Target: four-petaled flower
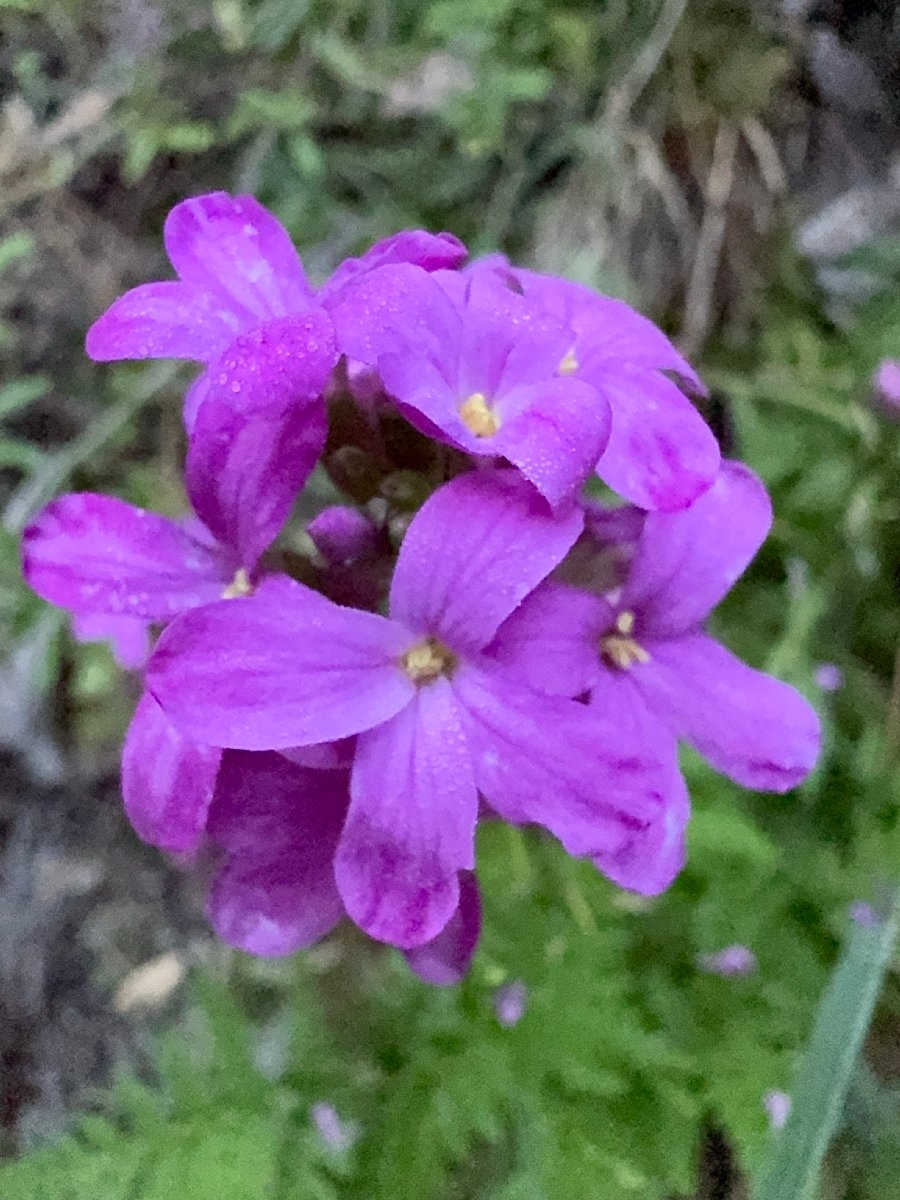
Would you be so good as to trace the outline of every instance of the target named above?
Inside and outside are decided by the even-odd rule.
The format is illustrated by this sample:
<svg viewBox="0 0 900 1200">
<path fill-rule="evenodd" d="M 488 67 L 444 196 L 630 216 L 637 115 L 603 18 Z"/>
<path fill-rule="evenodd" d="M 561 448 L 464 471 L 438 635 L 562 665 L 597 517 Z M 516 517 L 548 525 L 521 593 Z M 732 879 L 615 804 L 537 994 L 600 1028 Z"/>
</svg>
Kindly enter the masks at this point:
<svg viewBox="0 0 900 1200">
<path fill-rule="evenodd" d="M 591 703 L 619 712 L 621 721 L 651 722 L 663 734 L 687 741 L 719 771 L 746 787 L 782 792 L 798 785 L 813 767 L 819 751 L 820 723 L 810 704 L 791 686 L 745 665 L 703 629 L 710 612 L 741 575 L 765 537 L 771 524 L 771 506 L 760 480 L 742 464 L 724 463 L 714 486 L 683 513 L 647 513 L 633 551 L 633 560 L 624 585 L 609 597 L 553 583 L 538 588 L 503 627 L 491 651 L 503 664 L 522 672 L 534 686 L 558 695 L 590 694 Z"/>
</svg>

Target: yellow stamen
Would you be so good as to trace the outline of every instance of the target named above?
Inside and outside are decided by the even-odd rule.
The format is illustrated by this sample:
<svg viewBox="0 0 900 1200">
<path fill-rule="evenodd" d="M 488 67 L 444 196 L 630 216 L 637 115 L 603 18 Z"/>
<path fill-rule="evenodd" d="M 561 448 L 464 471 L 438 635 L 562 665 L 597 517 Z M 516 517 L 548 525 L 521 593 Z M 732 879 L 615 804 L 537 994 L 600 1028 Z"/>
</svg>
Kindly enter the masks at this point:
<svg viewBox="0 0 900 1200">
<path fill-rule="evenodd" d="M 600 638 L 600 652 L 612 665 L 621 670 L 628 670 L 636 663 L 644 664 L 650 661 L 651 657 L 647 650 L 632 637 L 635 624 L 634 613 L 625 610 L 617 616 L 615 623 L 616 632 Z"/>
<path fill-rule="evenodd" d="M 437 678 L 450 674 L 456 664 L 455 656 L 445 647 L 434 639 L 429 638 L 414 646 L 402 657 L 401 666 L 412 682 L 419 686 L 434 682 Z"/>
<path fill-rule="evenodd" d="M 496 434 L 499 428 L 499 422 L 494 412 L 489 406 L 485 395 L 479 391 L 471 395 L 459 408 L 460 417 L 468 429 L 477 437 L 481 438 L 490 437 Z"/>
<path fill-rule="evenodd" d="M 573 374 L 578 370 L 580 365 L 574 353 L 574 348 L 571 348 L 565 355 L 560 362 L 556 372 L 560 375 L 567 376 Z"/>
<path fill-rule="evenodd" d="M 633 633 L 635 622 L 634 612 L 624 611 L 617 616 L 615 623 L 615 627 L 619 633 L 629 636 Z"/>
<path fill-rule="evenodd" d="M 231 599 L 239 597 L 247 596 L 253 593 L 254 589 L 246 569 L 240 568 L 236 573 L 230 585 L 226 587 L 222 594 L 222 599 Z"/>
</svg>

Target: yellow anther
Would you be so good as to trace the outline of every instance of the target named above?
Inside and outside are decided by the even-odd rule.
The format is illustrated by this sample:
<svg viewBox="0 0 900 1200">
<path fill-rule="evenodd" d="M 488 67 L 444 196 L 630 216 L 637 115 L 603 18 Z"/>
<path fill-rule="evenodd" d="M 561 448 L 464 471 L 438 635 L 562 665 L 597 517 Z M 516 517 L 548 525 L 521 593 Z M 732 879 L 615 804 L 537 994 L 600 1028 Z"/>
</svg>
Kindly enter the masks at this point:
<svg viewBox="0 0 900 1200">
<path fill-rule="evenodd" d="M 240 568 L 236 573 L 231 583 L 225 589 L 222 594 L 222 599 L 230 599 L 251 595 L 254 589 L 246 569 Z"/>
<path fill-rule="evenodd" d="M 615 623 L 616 632 L 600 638 L 600 651 L 602 656 L 615 667 L 621 670 L 627 670 L 637 663 L 643 664 L 649 662 L 651 657 L 647 650 L 631 636 L 634 630 L 635 618 L 633 612 L 623 611 L 617 617 Z"/>
<path fill-rule="evenodd" d="M 619 633 L 627 636 L 631 635 L 634 629 L 635 620 L 634 613 L 627 611 L 623 611 L 616 617 L 615 626 Z"/>
<path fill-rule="evenodd" d="M 576 372 L 579 368 L 579 363 L 572 347 L 565 355 L 560 362 L 556 372 L 560 375 L 567 376 Z"/>
<path fill-rule="evenodd" d="M 484 394 L 480 392 L 475 392 L 459 407 L 459 414 L 464 424 L 476 437 L 483 438 L 490 437 L 496 434 L 499 428 L 499 422 L 494 412 L 490 407 Z"/>
<path fill-rule="evenodd" d="M 433 639 L 429 638 L 412 647 L 402 658 L 401 666 L 411 681 L 419 686 L 434 682 L 437 678 L 450 674 L 457 663 L 455 657 L 445 646 Z"/>
</svg>

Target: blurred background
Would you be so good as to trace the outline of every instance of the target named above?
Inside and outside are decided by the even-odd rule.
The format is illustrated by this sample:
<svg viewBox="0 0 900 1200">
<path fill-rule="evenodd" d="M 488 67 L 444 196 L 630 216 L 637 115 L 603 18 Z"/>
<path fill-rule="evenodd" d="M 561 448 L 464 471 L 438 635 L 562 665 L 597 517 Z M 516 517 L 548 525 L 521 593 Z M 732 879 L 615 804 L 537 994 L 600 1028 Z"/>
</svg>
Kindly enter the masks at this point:
<svg viewBox="0 0 900 1200">
<path fill-rule="evenodd" d="M 892 0 L 85 0 L 0 0 L 0 1156 L 3 1199 L 263 1200 L 737 1200 L 778 1133 L 816 1002 L 853 918 L 864 923 L 900 870 L 900 450 L 900 388 L 882 362 L 900 358 L 900 7 Z M 713 389 L 706 413 L 728 454 L 748 461 L 772 490 L 777 516 L 772 536 L 745 581 L 717 615 L 717 632 L 739 654 L 801 687 L 823 715 L 827 750 L 813 779 L 789 797 L 750 796 L 686 758 L 695 807 L 688 866 L 671 892 L 651 902 L 623 894 L 545 840 L 510 829 L 485 829 L 478 849 L 486 928 L 470 979 L 454 990 L 427 989 L 398 958 L 345 931 L 295 961 L 257 962 L 217 945 L 203 917 L 204 873 L 140 845 L 120 812 L 116 756 L 139 686 L 116 668 L 105 646 L 74 643 L 64 618 L 29 594 L 19 579 L 18 538 L 30 515 L 62 490 L 103 490 L 166 513 L 182 512 L 180 399 L 191 373 L 173 364 L 92 365 L 82 353 L 85 329 L 125 287 L 167 276 L 161 222 L 178 199 L 212 189 L 254 193 L 287 224 L 314 279 L 399 227 L 449 229 L 469 244 L 622 296 L 661 322 Z M 889 1200 L 900 1190 L 900 978 L 890 970 L 827 1164 L 822 1197 Z"/>
</svg>

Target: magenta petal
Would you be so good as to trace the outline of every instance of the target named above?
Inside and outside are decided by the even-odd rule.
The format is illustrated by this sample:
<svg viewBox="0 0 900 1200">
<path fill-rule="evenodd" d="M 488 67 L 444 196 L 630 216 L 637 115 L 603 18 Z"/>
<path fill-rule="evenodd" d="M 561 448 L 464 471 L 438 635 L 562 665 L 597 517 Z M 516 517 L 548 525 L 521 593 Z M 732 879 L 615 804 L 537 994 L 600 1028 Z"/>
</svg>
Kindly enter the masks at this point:
<svg viewBox="0 0 900 1200">
<path fill-rule="evenodd" d="M 495 406 L 500 422 L 499 433 L 483 441 L 484 449 L 509 459 L 542 494 L 553 508 L 572 501 L 596 467 L 610 435 L 610 408 L 605 398 L 588 385 L 569 380 L 561 379 L 515 389 Z"/>
<path fill-rule="evenodd" d="M 355 752 L 355 739 L 351 737 L 338 741 L 283 749 L 278 752 L 297 765 L 318 770 L 343 770 L 347 771 L 351 768 Z"/>
<path fill-rule="evenodd" d="M 276 537 L 324 447 L 328 424 L 322 394 L 337 357 L 329 320 L 321 311 L 314 311 L 304 315 L 270 323 L 236 340 L 209 371 L 206 393 L 195 418 L 187 462 L 187 489 L 198 515 L 221 541 L 233 548 L 243 566 L 251 568 Z"/>
<path fill-rule="evenodd" d="M 572 318 L 577 338 L 575 354 L 579 362 L 579 376 L 599 387 L 603 382 L 605 370 L 624 364 L 638 369 L 671 372 L 689 384 L 695 392 L 705 395 L 706 389 L 696 372 L 656 325 L 621 300 L 593 294 Z"/>
<path fill-rule="evenodd" d="M 281 749 L 336 740 L 390 719 L 413 697 L 414 687 L 397 663 L 413 641 L 406 630 L 375 614 L 340 607 L 299 584 L 281 578 L 251 596 L 222 601 L 187 613 L 165 630 L 148 665 L 148 686 L 169 715 L 186 734 L 226 747 L 251 750 Z"/>
<path fill-rule="evenodd" d="M 632 675 L 650 707 L 669 727 L 675 735 L 688 741 L 718 770 L 745 787 L 782 793 L 800 784 L 813 767 L 820 751 L 820 721 L 811 706 L 796 690 L 781 681 L 748 667 L 715 640 L 698 633 L 666 641 L 646 642 L 652 661 L 632 668 Z"/>
<path fill-rule="evenodd" d="M 672 382 L 655 372 L 634 370 L 616 365 L 595 384 L 608 399 L 613 414 L 608 444 L 597 466 L 597 473 L 610 487 L 639 507 L 651 510 L 673 511 L 686 508 L 712 484 L 720 464 L 720 450 L 715 437 L 695 407 Z"/>
<path fill-rule="evenodd" d="M 468 972 L 479 938 L 481 923 L 481 906 L 478 885 L 474 873 L 465 871 L 460 873 L 460 886 L 459 903 L 456 911 L 442 931 L 431 941 L 422 946 L 404 952 L 408 965 L 423 980 L 436 986 L 450 986 L 459 982 Z"/>
<path fill-rule="evenodd" d="M 591 689 L 600 679 L 602 672 L 599 649 L 600 638 L 611 626 L 616 615 L 608 602 L 593 594 L 551 582 L 544 582 L 524 601 L 500 627 L 486 653 L 505 667 L 511 675 L 536 691 L 572 698 Z"/>
<path fill-rule="evenodd" d="M 654 818 L 642 829 L 622 828 L 619 842 L 612 841 L 594 860 L 595 865 L 617 885 L 644 895 L 656 895 L 668 888 L 683 867 L 686 855 L 685 834 L 690 815 L 689 795 L 678 765 L 676 737 L 662 723 L 658 715 L 650 710 L 631 672 L 606 671 L 591 697 L 591 710 L 606 722 L 609 730 L 618 730 L 637 743 L 653 747 L 660 766 L 663 803 Z"/>
<path fill-rule="evenodd" d="M 324 846 L 323 856 L 330 863 L 349 803 L 349 771 L 322 771 L 295 764 L 278 752 L 252 752 L 229 750 L 224 752 L 214 800 L 207 822 L 207 830 L 211 839 L 231 854 L 264 856 L 270 849 L 310 841 Z"/>
<path fill-rule="evenodd" d="M 432 495 L 415 517 L 404 538 L 393 579 L 390 602 L 391 616 L 411 629 L 446 640 L 451 648 L 462 651 L 479 650 L 490 641 L 500 624 L 564 557 L 582 530 L 583 516 L 576 508 L 561 516 L 552 516 L 541 497 L 513 472 L 492 470 L 459 476 Z"/>
<path fill-rule="evenodd" d="M 593 858 L 598 869 L 619 886 L 643 895 L 652 896 L 658 895 L 669 887 L 683 868 L 686 856 L 685 834 L 690 814 L 690 800 L 684 780 L 674 759 L 669 777 L 669 788 L 664 794 L 664 802 L 657 816 L 645 830 L 633 831 L 623 827 L 620 843 L 607 846 L 603 853 Z"/>
<path fill-rule="evenodd" d="M 578 376 L 598 387 L 602 385 L 604 370 L 622 365 L 651 370 L 669 371 L 679 376 L 702 394 L 707 392 L 697 374 L 660 329 L 621 300 L 603 296 L 580 284 L 522 269 L 511 269 L 506 268 L 528 297 L 539 300 L 550 314 L 570 324 L 574 334 L 573 351 L 578 364 Z M 503 274 L 504 263 L 501 259 L 493 268 Z M 484 268 L 490 267 L 491 259 L 485 259 L 480 265 Z"/>
<path fill-rule="evenodd" d="M 221 551 L 202 544 L 173 520 L 142 510 L 115 498 L 91 493 L 74 493 L 53 501 L 28 525 L 23 537 L 23 572 L 29 585 L 46 600 L 77 613 L 97 613 L 163 621 L 187 609 L 218 599 L 231 579 L 235 568 Z"/>
<path fill-rule="evenodd" d="M 446 441 L 475 455 L 494 456 L 491 447 L 493 439 L 480 439 L 470 432 L 460 417 L 458 389 L 447 381 L 449 366 L 436 353 L 427 357 L 403 347 L 399 352 L 385 351 L 378 359 L 378 369 L 386 393 L 396 401 L 401 412 L 417 429 L 438 441 Z M 386 333 L 382 339 L 385 345 L 389 344 Z"/>
<path fill-rule="evenodd" d="M 209 917 L 220 936 L 230 944 L 254 954 L 273 956 L 287 955 L 320 939 L 343 917 L 343 907 L 334 881 L 333 858 L 348 804 L 347 774 L 310 771 L 290 764 L 278 754 L 225 752 L 208 826 L 210 836 L 230 851 L 230 858 L 213 883 L 208 904 Z"/>
<path fill-rule="evenodd" d="M 200 408 L 208 393 L 210 386 L 209 372 L 205 370 L 189 385 L 185 394 L 183 410 L 183 418 L 186 431 L 190 435 L 193 431 Z"/>
<path fill-rule="evenodd" d="M 336 879 L 349 916 L 370 936 L 405 949 L 419 947 L 437 937 L 451 919 L 459 903 L 458 871 L 474 867 L 474 836 L 478 806 L 468 746 L 452 691 L 446 679 L 439 679 L 419 689 L 412 702 L 388 722 L 359 736 L 351 781 L 351 804 L 335 862 Z"/>
<path fill-rule="evenodd" d="M 263 858 L 233 859 L 220 870 L 211 887 L 207 905 L 209 919 L 219 936 L 228 944 L 252 954 L 267 957 L 279 957 L 291 954 L 316 942 L 332 930 L 344 916 L 343 906 L 334 882 L 331 864 L 309 863 L 298 857 L 294 846 L 267 855 Z"/>
<path fill-rule="evenodd" d="M 174 852 L 188 852 L 196 849 L 203 833 L 221 759 L 221 751 L 189 740 L 169 721 L 151 695 L 145 693 L 138 705 L 126 736 L 122 758 L 122 789 L 126 814 L 139 836 L 147 842 Z"/>
<path fill-rule="evenodd" d="M 220 311 L 213 297 L 194 284 L 173 281 L 145 284 L 126 292 L 90 327 L 86 339 L 87 355 L 96 361 L 157 358 L 180 358 L 207 362 L 224 349 L 238 330 L 237 324 Z"/>
<path fill-rule="evenodd" d="M 80 642 L 108 641 L 111 645 L 114 656 L 119 665 L 128 670 L 141 669 L 145 664 L 151 650 L 148 621 L 138 618 L 111 616 L 104 613 L 73 613 L 71 620 L 73 635 Z"/>
<path fill-rule="evenodd" d="M 199 412 L 213 404 L 250 414 L 280 409 L 288 405 L 304 406 L 321 396 L 338 357 L 332 323 L 323 311 L 317 309 L 306 313 L 270 321 L 236 338 L 208 371 L 208 385 Z"/>
<path fill-rule="evenodd" d="M 460 341 L 461 319 L 457 308 L 433 276 L 416 266 L 401 264 L 383 267 L 362 275 L 353 286 L 342 290 L 337 302 L 330 308 L 340 352 L 352 359 L 370 366 L 377 366 L 382 355 L 393 354 L 441 366 Z"/>
<path fill-rule="evenodd" d="M 442 272 L 435 277 L 458 307 L 463 321 L 456 379 L 460 400 L 478 391 L 489 397 L 504 396 L 514 389 L 556 381 L 556 369 L 571 343 L 571 331 L 565 324 L 547 314 L 544 308 L 510 289 L 496 273 L 480 271 L 467 276 Z"/>
<path fill-rule="evenodd" d="M 221 191 L 192 198 L 174 206 L 167 218 L 163 234 L 168 255 L 180 278 L 219 297 L 223 312 L 234 314 L 243 329 L 263 321 L 302 311 L 313 302 L 314 295 L 290 237 L 275 217 L 250 195 L 232 197 Z"/>
<path fill-rule="evenodd" d="M 256 417 L 230 412 L 209 403 L 201 411 L 190 446 L 187 464 L 188 483 L 198 512 L 223 543 L 231 547 L 240 564 L 250 570 L 277 537 L 324 448 L 327 434 L 327 418 L 324 402 Z M 215 481 L 215 486 L 200 487 L 199 481 Z"/>
<path fill-rule="evenodd" d="M 631 505 L 627 505 L 611 508 L 598 501 L 586 497 L 581 499 L 580 503 L 585 513 L 585 530 L 602 548 L 621 547 L 629 556 L 640 538 L 647 515 L 646 511 Z"/>
<path fill-rule="evenodd" d="M 621 606 L 626 609 L 635 609 L 640 615 L 640 630 L 655 637 L 669 637 L 699 625 L 739 578 L 766 537 L 772 521 L 771 505 L 763 484 L 749 468 L 737 462 L 725 462 L 713 486 L 684 513 L 651 513 L 647 516 Z"/>
<path fill-rule="evenodd" d="M 479 792 L 502 817 L 514 823 L 535 823 L 545 826 L 574 855 L 596 855 L 621 844 L 623 827 L 637 833 L 657 818 L 663 803 L 663 783 L 660 765 L 624 731 L 598 718 L 590 709 L 574 701 L 533 692 L 485 662 L 483 670 L 466 665 L 453 676 L 453 688 L 465 717 L 465 726 L 472 749 Z"/>
<path fill-rule="evenodd" d="M 453 235 L 448 233 L 432 234 L 422 230 L 405 230 L 376 243 L 361 257 L 344 260 L 321 289 L 319 300 L 326 305 L 334 303 L 345 287 L 365 274 L 380 267 L 405 263 L 417 266 L 428 272 L 457 267 L 467 256 L 467 248 Z"/>
</svg>

